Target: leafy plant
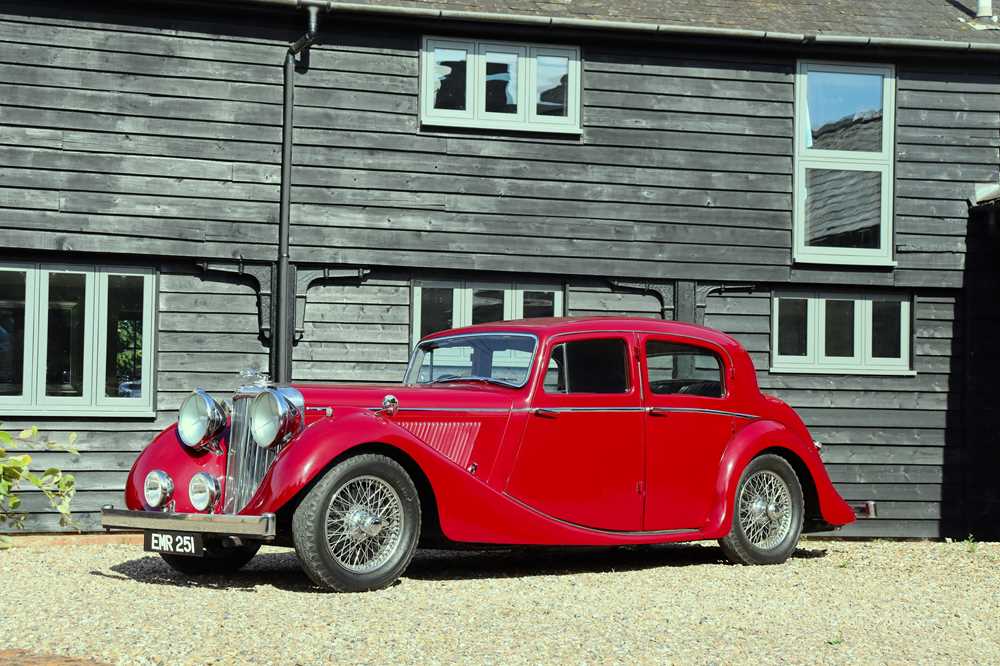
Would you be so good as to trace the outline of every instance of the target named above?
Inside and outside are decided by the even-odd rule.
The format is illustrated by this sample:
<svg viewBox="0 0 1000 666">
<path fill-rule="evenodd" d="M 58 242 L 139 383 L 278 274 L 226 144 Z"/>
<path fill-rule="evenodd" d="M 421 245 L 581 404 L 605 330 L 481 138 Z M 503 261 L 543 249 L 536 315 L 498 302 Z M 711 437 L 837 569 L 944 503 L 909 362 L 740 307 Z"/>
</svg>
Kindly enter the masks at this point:
<svg viewBox="0 0 1000 666">
<path fill-rule="evenodd" d="M 966 544 L 967 551 L 971 554 L 973 554 L 976 552 L 978 544 L 974 536 L 970 533 L 963 542 Z"/>
<path fill-rule="evenodd" d="M 30 471 L 32 456 L 25 453 L 14 455 L 7 452 L 15 443 L 15 437 L 0 429 L 0 526 L 7 525 L 15 529 L 22 529 L 27 516 L 17 511 L 23 502 L 17 493 L 25 485 L 40 491 L 59 514 L 61 526 L 77 528 L 71 517 L 70 505 L 75 492 L 75 480 L 72 474 L 66 474 L 55 468 L 50 468 L 39 474 Z M 21 431 L 16 440 L 19 448 L 39 448 L 49 451 L 56 451 L 79 455 L 74 447 L 77 437 L 75 433 L 70 433 L 67 446 L 52 442 L 47 436 L 40 436 L 37 426 Z M 12 547 L 12 539 L 8 536 L 0 534 L 0 549 Z"/>
</svg>

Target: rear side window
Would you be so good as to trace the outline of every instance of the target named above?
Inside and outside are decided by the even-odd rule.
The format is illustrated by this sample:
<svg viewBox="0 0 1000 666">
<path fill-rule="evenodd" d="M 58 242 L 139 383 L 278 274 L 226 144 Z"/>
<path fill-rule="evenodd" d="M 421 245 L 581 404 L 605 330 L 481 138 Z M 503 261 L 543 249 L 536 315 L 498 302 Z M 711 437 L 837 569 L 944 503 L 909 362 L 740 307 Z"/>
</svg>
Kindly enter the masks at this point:
<svg viewBox="0 0 1000 666">
<path fill-rule="evenodd" d="M 625 340 L 618 338 L 573 341 L 561 344 L 553 348 L 549 361 L 544 384 L 545 391 L 551 393 L 585 393 L 608 394 L 625 393 L 629 392 L 628 369 L 628 354 Z"/>
<path fill-rule="evenodd" d="M 722 362 L 716 354 L 704 348 L 690 345 L 658 340 L 647 340 L 645 349 L 646 353 L 648 380 L 651 392 L 655 394 L 683 394 L 719 398 L 723 396 Z"/>
</svg>

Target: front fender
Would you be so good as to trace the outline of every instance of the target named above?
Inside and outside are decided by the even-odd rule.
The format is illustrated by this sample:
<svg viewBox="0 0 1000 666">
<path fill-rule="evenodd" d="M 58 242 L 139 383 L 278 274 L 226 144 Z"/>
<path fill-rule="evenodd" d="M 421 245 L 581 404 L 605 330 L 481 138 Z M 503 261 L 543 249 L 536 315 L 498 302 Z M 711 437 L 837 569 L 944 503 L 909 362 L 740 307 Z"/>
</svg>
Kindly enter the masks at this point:
<svg viewBox="0 0 1000 666">
<path fill-rule="evenodd" d="M 254 496 L 241 513 L 252 514 L 277 511 L 284 506 L 315 479 L 341 454 L 360 445 L 375 442 L 395 447 L 407 453 L 423 467 L 428 457 L 437 455 L 409 433 L 391 422 L 370 412 L 360 410 L 340 417 L 323 419 L 308 426 L 279 454 Z"/>
<path fill-rule="evenodd" d="M 752 459 L 769 449 L 780 449 L 791 453 L 803 463 L 811 477 L 816 490 L 820 514 L 823 520 L 833 526 L 841 526 L 853 522 L 855 518 L 853 511 L 835 489 L 815 448 L 810 442 L 804 442 L 798 434 L 777 422 L 768 420 L 760 420 L 752 423 L 737 432 L 724 451 L 720 464 L 715 489 L 716 501 L 714 510 L 709 519 L 705 532 L 717 538 L 727 535 L 731 529 L 736 493 L 741 474 Z"/>
</svg>

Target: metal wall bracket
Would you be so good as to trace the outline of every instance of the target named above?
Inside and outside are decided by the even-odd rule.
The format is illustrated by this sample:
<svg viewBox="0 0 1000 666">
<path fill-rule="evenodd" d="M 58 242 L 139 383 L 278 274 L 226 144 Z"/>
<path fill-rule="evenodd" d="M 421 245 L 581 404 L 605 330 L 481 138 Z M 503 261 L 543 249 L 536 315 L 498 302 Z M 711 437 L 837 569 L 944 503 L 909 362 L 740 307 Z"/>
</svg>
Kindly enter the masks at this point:
<svg viewBox="0 0 1000 666">
<path fill-rule="evenodd" d="M 695 324 L 704 325 L 708 297 L 716 294 L 721 295 L 727 293 L 743 293 L 752 294 L 757 285 L 749 284 L 697 284 L 695 291 Z"/>
<path fill-rule="evenodd" d="M 231 275 L 236 275 L 246 278 L 255 291 L 257 298 L 259 337 L 264 344 L 270 345 L 273 325 L 272 297 L 274 286 L 275 273 L 272 264 L 246 264 L 241 256 L 237 264 L 205 261 L 197 264 L 203 272 L 203 278 L 210 277 L 212 273 Z"/>
<path fill-rule="evenodd" d="M 359 286 L 365 282 L 371 274 L 371 270 L 366 268 L 298 267 L 296 271 L 295 316 L 295 334 L 292 342 L 297 343 L 304 337 L 304 327 L 309 289 L 313 286 L 325 284 L 348 285 Z"/>
<path fill-rule="evenodd" d="M 661 319 L 671 319 L 671 312 L 674 308 L 675 294 L 675 286 L 673 282 L 664 282 L 608 280 L 612 290 L 616 291 L 647 294 L 655 297 L 660 301 Z"/>
</svg>

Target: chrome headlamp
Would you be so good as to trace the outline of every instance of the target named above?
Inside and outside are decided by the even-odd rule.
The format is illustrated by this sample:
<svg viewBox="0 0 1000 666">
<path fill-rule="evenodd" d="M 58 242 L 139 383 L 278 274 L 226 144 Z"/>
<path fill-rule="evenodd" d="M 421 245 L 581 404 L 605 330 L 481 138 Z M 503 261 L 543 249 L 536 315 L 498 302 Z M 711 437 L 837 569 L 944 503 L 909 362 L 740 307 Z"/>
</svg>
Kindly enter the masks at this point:
<svg viewBox="0 0 1000 666">
<path fill-rule="evenodd" d="M 227 420 L 227 412 L 226 408 L 201 389 L 197 389 L 186 398 L 182 404 L 178 413 L 178 433 L 181 440 L 186 446 L 198 450 L 206 448 L 225 425 Z"/>
<path fill-rule="evenodd" d="M 170 501 L 173 494 L 174 486 L 173 482 L 170 476 L 161 470 L 154 470 L 148 473 L 144 481 L 144 497 L 147 505 L 153 508 L 160 508 Z"/>
<path fill-rule="evenodd" d="M 266 388 L 253 399 L 249 411 L 251 436 L 259 447 L 268 448 L 285 442 L 297 433 L 304 424 L 304 398 L 298 390 L 288 387 Z"/>
</svg>

